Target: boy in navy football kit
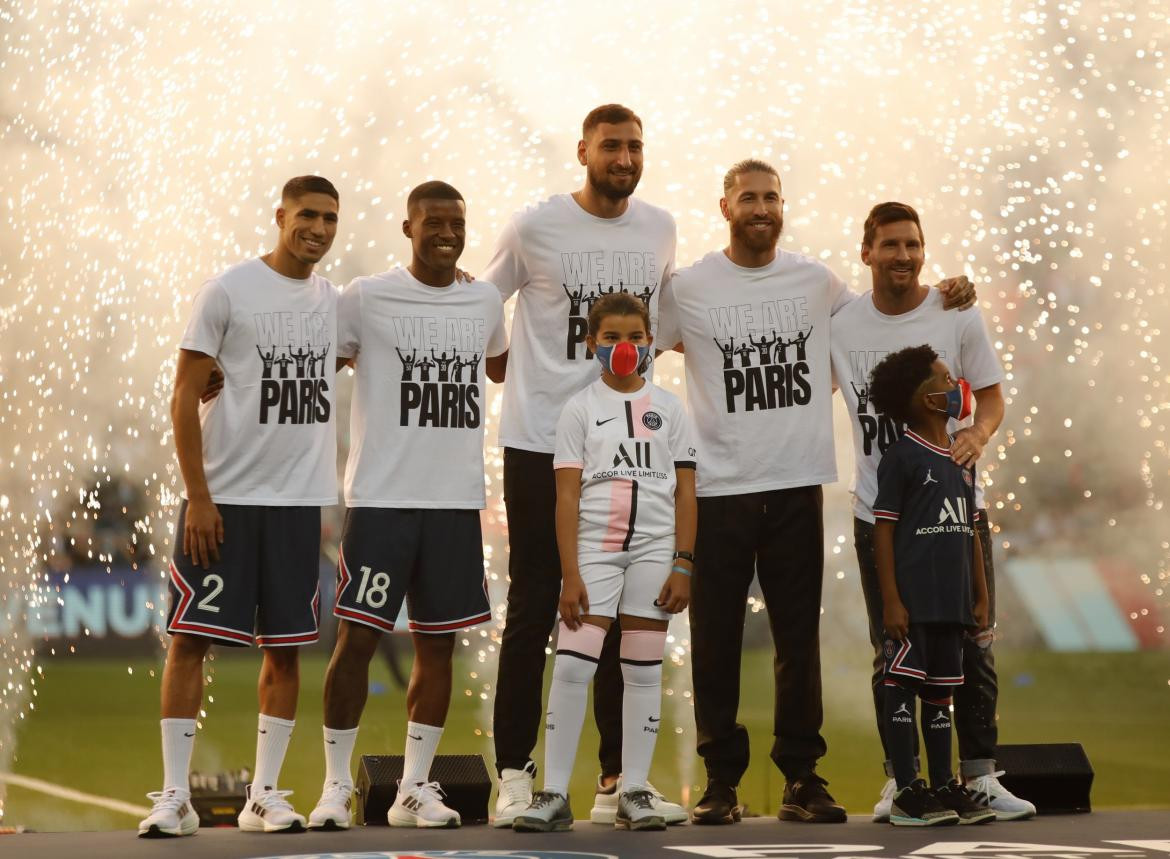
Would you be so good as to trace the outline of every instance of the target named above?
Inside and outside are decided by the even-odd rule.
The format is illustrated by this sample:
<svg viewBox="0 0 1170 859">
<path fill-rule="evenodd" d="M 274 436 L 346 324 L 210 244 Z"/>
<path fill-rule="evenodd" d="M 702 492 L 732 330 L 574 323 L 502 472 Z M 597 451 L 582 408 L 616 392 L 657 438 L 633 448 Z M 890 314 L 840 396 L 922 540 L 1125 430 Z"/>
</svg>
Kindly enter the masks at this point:
<svg viewBox="0 0 1170 859">
<path fill-rule="evenodd" d="M 293 728 L 299 687 L 297 646 L 317 641 L 321 506 L 336 504 L 336 438 L 333 414 L 334 362 L 289 357 L 328 354 L 336 339 L 337 289 L 312 270 L 329 249 L 337 229 L 338 193 L 329 180 L 309 175 L 288 181 L 275 216 L 281 237 L 274 252 L 238 264 L 202 285 L 181 344 L 171 409 L 184 490 L 172 556 L 167 632 L 172 636 L 162 680 L 163 791 L 150 794 L 153 810 L 139 825 L 140 837 L 192 835 L 200 825 L 189 801 L 189 768 L 203 686 L 202 663 L 212 643 L 263 647 L 256 767 L 238 826 L 247 831 L 300 831 L 305 822 L 275 786 Z M 224 378 L 222 392 L 211 402 L 200 405 L 201 396 L 218 364 Z"/>
<path fill-rule="evenodd" d="M 876 366 L 869 381 L 869 396 L 878 410 L 907 425 L 906 433 L 887 450 L 878 467 L 878 491 L 873 507 L 876 520 L 874 542 L 883 606 L 885 673 L 885 737 L 897 787 L 889 820 L 896 825 L 925 826 L 950 823 L 980 823 L 994 821 L 996 811 L 978 802 L 953 776 L 951 765 L 951 689 L 962 685 L 962 637 L 967 628 L 985 629 L 988 622 L 988 597 L 978 533 L 972 528 L 976 512 L 973 469 L 956 464 L 951 457 L 947 418 L 962 419 L 970 413 L 970 387 L 961 379 L 954 383 L 947 368 L 932 348 L 924 345 L 893 352 Z M 920 698 L 923 741 L 927 754 L 930 788 L 917 775 L 915 763 L 915 697 Z"/>
<path fill-rule="evenodd" d="M 687 417 L 678 398 L 641 377 L 651 357 L 650 314 L 644 302 L 634 295 L 617 293 L 600 298 L 589 314 L 588 345 L 600 364 L 601 377 L 569 399 L 557 424 L 554 463 L 557 484 L 556 525 L 562 577 L 559 633 L 545 722 L 545 786 L 512 821 L 516 831 L 561 831 L 573 828 L 568 786 L 584 719 L 589 685 L 594 678 L 608 628 L 621 618 L 620 665 L 623 679 L 621 783 L 615 816 L 616 827 L 638 830 L 664 830 L 669 820 L 647 778 L 660 724 L 662 662 L 669 616 L 687 608 L 697 516 L 694 486 L 696 453 Z"/>
<path fill-rule="evenodd" d="M 479 512 L 485 505 L 483 453 L 487 379 L 499 380 L 502 369 L 495 359 L 507 349 L 502 301 L 495 287 L 486 281 L 456 284 L 456 263 L 466 242 L 465 203 L 456 188 L 434 180 L 416 187 L 409 196 L 403 232 L 412 242 L 411 265 L 352 281 L 340 296 L 338 312 L 338 356 L 354 360 L 356 379 L 351 411 L 351 444 L 345 475 L 346 518 L 341 544 L 335 614 L 340 620 L 337 643 L 326 675 L 324 718 L 326 776 L 322 795 L 308 822 L 311 829 L 348 828 L 353 789 L 350 763 L 368 687 L 368 666 L 383 632 L 391 631 L 404 599 L 407 603 L 415 657 L 408 690 L 404 773 L 387 821 L 394 827 L 457 827 L 461 817 L 442 802 L 440 787 L 428 777 L 450 703 L 455 632 L 491 620 L 485 582 Z M 435 355 L 436 374 L 420 369 Z"/>
</svg>

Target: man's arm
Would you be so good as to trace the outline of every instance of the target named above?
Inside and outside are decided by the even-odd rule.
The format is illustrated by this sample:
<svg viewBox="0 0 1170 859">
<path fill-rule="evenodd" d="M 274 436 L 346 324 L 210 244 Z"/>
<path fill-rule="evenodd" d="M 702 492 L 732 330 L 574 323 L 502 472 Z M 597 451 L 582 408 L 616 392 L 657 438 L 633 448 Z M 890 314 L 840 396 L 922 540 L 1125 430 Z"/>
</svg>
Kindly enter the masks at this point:
<svg viewBox="0 0 1170 859">
<path fill-rule="evenodd" d="M 1001 424 L 1005 411 L 1005 405 L 1001 386 L 999 383 L 972 392 L 976 402 L 976 410 L 972 426 L 956 431 L 951 449 L 952 460 L 964 467 L 973 467 L 982 454 L 985 446 Z"/>
<path fill-rule="evenodd" d="M 219 546 L 224 538 L 222 517 L 211 499 L 205 476 L 202 454 L 202 436 L 198 413 L 201 396 L 207 386 L 216 365 L 214 358 L 201 352 L 180 349 L 171 409 L 177 455 L 188 499 L 183 538 L 183 553 L 192 557 L 195 562 L 207 569 L 212 561 L 219 561 Z"/>
<path fill-rule="evenodd" d="M 505 379 L 508 356 L 508 351 L 506 351 L 495 357 L 488 357 L 486 360 L 486 372 L 489 380 L 495 383 L 503 383 Z"/>
</svg>

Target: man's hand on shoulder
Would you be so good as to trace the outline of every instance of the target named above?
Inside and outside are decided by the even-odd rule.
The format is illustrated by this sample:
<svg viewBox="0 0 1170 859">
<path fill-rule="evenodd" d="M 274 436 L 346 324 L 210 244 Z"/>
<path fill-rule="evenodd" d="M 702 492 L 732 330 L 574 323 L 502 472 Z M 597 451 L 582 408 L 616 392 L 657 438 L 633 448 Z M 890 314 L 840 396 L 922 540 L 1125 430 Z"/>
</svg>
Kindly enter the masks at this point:
<svg viewBox="0 0 1170 859">
<path fill-rule="evenodd" d="M 936 286 L 944 296 L 944 310 L 965 310 L 973 306 L 977 298 L 974 286 L 965 275 L 952 278 L 947 278 L 939 282 Z"/>
<path fill-rule="evenodd" d="M 973 426 L 955 431 L 951 447 L 951 457 L 954 462 L 963 467 L 973 467 L 982 454 L 984 448 L 988 442 L 988 438 L 981 428 Z"/>
</svg>

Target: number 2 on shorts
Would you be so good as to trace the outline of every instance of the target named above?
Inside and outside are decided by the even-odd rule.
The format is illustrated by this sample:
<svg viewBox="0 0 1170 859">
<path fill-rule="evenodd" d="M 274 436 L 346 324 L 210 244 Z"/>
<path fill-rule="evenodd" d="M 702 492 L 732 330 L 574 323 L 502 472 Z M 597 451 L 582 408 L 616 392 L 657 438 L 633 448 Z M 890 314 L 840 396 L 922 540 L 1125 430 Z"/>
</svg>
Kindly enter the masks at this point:
<svg viewBox="0 0 1170 859">
<path fill-rule="evenodd" d="M 198 603 L 197 607 L 201 610 L 217 613 L 220 611 L 220 607 L 213 605 L 212 601 L 222 592 L 224 584 L 222 577 L 216 574 L 208 574 L 203 580 L 202 584 L 205 588 L 212 584 L 215 588 Z"/>
</svg>

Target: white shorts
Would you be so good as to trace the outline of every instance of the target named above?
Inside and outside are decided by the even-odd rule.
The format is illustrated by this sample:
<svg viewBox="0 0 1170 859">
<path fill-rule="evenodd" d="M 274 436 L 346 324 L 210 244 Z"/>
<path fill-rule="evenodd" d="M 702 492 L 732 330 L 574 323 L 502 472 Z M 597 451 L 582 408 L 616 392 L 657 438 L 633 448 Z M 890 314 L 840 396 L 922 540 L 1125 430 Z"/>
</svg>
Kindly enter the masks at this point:
<svg viewBox="0 0 1170 859">
<path fill-rule="evenodd" d="M 674 534 L 667 537 L 648 541 L 627 551 L 612 552 L 595 549 L 580 549 L 578 558 L 580 572 L 585 585 L 589 604 L 588 614 L 612 618 L 622 614 L 663 621 L 669 620 L 670 614 L 654 604 L 670 573 L 675 545 Z"/>
</svg>

